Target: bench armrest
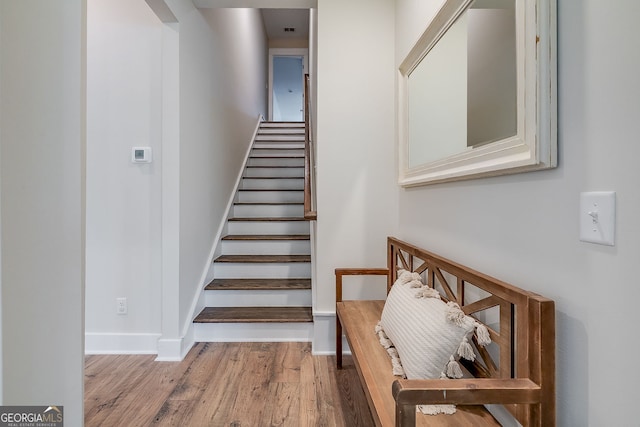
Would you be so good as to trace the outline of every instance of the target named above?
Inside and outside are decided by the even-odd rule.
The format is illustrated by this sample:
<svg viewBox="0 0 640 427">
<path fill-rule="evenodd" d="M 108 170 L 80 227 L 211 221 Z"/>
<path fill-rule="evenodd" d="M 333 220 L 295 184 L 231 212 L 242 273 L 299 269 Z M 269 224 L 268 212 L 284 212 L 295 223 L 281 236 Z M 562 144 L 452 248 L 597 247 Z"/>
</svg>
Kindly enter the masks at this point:
<svg viewBox="0 0 640 427">
<path fill-rule="evenodd" d="M 393 381 L 392 394 L 397 404 L 402 405 L 433 404 L 511 404 L 520 403 L 531 404 L 540 402 L 541 392 L 540 386 L 528 379 L 502 379 L 471 378 L 467 379 L 401 380 Z"/>
<path fill-rule="evenodd" d="M 336 284 L 336 302 L 342 301 L 342 280 L 343 276 L 348 275 L 384 275 L 388 276 L 390 270 L 386 268 L 371 268 L 367 269 L 353 268 L 335 268 Z"/>
<path fill-rule="evenodd" d="M 529 379 L 473 379 L 395 380 L 392 387 L 392 394 L 396 403 L 396 426 L 416 426 L 416 405 L 425 404 L 452 404 L 456 405 L 503 404 L 531 404 L 540 403 L 541 395 L 541 387 Z"/>
</svg>

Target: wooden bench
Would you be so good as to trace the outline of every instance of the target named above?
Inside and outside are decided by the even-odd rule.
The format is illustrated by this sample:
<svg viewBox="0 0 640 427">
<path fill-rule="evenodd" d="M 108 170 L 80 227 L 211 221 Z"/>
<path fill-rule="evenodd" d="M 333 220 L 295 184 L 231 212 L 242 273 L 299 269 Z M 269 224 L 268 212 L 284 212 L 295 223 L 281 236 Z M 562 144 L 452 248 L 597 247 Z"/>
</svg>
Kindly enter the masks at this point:
<svg viewBox="0 0 640 427">
<path fill-rule="evenodd" d="M 387 245 L 388 267 L 380 269 L 336 269 L 336 354 L 338 367 L 342 367 L 342 336 L 345 335 L 374 419 L 377 426 L 463 426 L 500 425 L 484 405 L 489 404 L 503 405 L 523 426 L 555 427 L 555 310 L 553 301 L 483 274 L 412 245 L 390 237 Z M 474 346 L 480 357 L 474 362 L 460 361 L 466 371 L 465 379 L 442 379 L 408 380 L 393 375 L 389 356 L 379 342 L 374 329 L 381 316 L 385 301 L 363 300 L 342 300 L 343 277 L 350 275 L 387 275 L 387 294 L 395 281 L 399 269 L 420 273 L 428 286 L 439 290 L 445 300 L 455 300 L 466 313 L 488 325 L 492 343 L 487 349 L 476 344 L 474 336 Z M 456 404 L 458 409 L 454 415 L 433 415 L 415 414 L 418 404 Z"/>
</svg>

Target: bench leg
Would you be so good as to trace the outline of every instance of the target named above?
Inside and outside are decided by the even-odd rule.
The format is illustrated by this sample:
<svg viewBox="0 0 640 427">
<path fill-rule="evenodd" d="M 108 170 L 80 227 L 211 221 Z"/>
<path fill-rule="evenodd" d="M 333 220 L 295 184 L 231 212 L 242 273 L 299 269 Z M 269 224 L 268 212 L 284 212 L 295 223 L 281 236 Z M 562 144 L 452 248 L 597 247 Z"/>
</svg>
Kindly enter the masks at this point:
<svg viewBox="0 0 640 427">
<path fill-rule="evenodd" d="M 337 368 L 342 368 L 342 326 L 338 315 L 336 313 L 336 354 Z"/>
<path fill-rule="evenodd" d="M 395 423 L 396 427 L 415 427 L 416 423 L 416 405 L 402 405 L 396 404 L 396 410 Z"/>
</svg>

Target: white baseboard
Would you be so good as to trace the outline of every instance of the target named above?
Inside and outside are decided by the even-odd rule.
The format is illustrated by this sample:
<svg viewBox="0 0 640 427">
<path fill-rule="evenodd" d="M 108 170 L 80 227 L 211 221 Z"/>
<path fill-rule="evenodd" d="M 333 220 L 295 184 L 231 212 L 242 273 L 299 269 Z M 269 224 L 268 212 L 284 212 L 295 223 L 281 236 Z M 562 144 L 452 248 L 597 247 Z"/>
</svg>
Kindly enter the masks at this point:
<svg viewBox="0 0 640 427">
<path fill-rule="evenodd" d="M 85 333 L 85 354 L 158 354 L 158 340 L 161 334 L 143 333 Z"/>
<path fill-rule="evenodd" d="M 314 312 L 314 336 L 312 348 L 312 354 L 319 356 L 332 356 L 336 354 L 335 336 L 336 332 L 335 326 L 336 322 L 336 317 L 335 312 Z M 342 338 L 343 354 L 350 355 L 350 349 L 345 337 Z"/>
<path fill-rule="evenodd" d="M 185 336 L 181 338 L 171 339 L 159 339 L 157 343 L 158 349 L 156 361 L 182 361 L 186 355 L 195 343 L 193 326 L 190 326 Z"/>
</svg>

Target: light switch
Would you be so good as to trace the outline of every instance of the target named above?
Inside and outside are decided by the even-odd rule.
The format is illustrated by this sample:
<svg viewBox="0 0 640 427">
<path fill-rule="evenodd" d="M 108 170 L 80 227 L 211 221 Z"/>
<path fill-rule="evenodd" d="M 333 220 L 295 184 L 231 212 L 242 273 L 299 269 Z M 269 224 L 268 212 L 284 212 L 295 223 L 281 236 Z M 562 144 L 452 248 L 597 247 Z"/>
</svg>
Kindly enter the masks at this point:
<svg viewBox="0 0 640 427">
<path fill-rule="evenodd" d="M 615 192 L 607 191 L 609 192 L 585 192 L 580 194 L 580 240 L 587 242 L 605 245 L 614 246 L 615 242 Z"/>
</svg>

